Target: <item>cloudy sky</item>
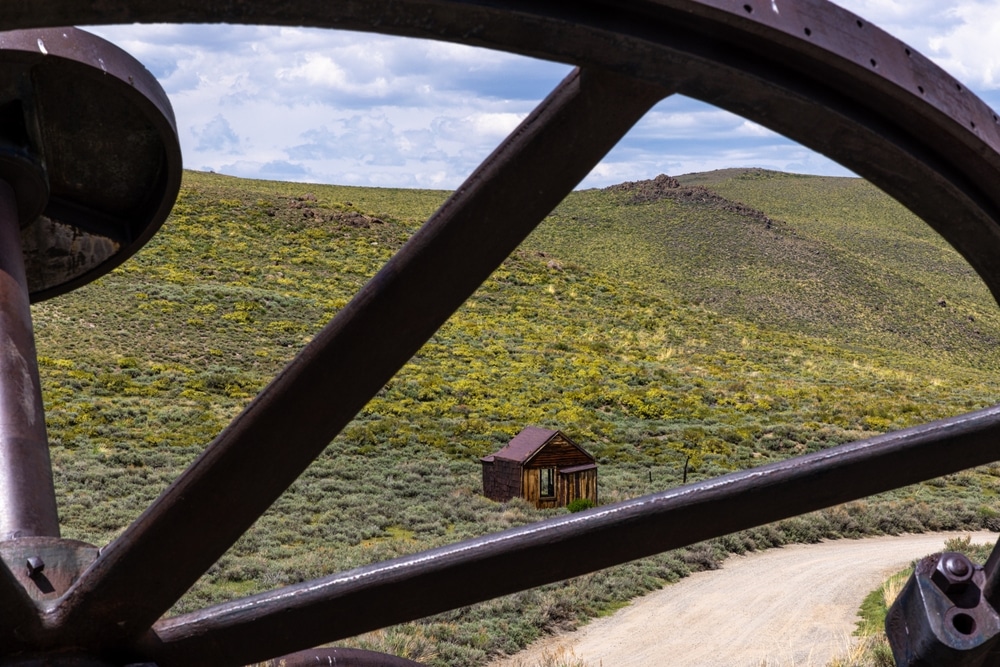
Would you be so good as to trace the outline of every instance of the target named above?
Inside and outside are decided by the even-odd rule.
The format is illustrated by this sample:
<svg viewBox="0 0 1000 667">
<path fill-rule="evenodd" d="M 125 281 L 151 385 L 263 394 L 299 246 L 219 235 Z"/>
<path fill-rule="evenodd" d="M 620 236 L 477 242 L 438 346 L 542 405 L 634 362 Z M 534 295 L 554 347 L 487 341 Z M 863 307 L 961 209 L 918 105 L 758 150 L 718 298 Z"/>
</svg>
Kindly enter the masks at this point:
<svg viewBox="0 0 1000 667">
<path fill-rule="evenodd" d="M 186 168 L 253 178 L 398 187 L 454 188 L 567 73 L 568 66 L 450 44 L 331 31 L 243 26 L 112 26 L 91 29 L 135 55 L 159 79 L 174 105 Z M 847 175 L 839 165 L 742 118 L 689 99 L 673 96 L 653 109 L 592 172 L 580 187 L 600 187 L 617 182 L 736 166 L 756 166 L 802 173 Z M 965 83 L 995 109 L 1000 109 L 1000 3 L 995 0 L 841 0 L 841 4 L 915 47 Z"/>
</svg>

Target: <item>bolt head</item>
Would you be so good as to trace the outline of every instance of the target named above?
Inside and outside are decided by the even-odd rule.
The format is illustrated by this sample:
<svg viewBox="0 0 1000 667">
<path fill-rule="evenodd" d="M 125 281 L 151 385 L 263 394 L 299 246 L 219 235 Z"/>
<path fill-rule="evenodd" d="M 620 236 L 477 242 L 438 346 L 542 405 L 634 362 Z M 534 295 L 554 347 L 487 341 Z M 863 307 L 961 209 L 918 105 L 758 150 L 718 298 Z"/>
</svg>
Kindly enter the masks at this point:
<svg viewBox="0 0 1000 667">
<path fill-rule="evenodd" d="M 953 556 L 943 561 L 944 566 L 950 574 L 956 577 L 963 578 L 967 576 L 971 569 L 967 560 L 956 558 Z"/>
<path fill-rule="evenodd" d="M 931 578 L 944 593 L 953 593 L 963 591 L 972 580 L 975 570 L 975 566 L 965 555 L 955 552 L 944 552 L 940 557 Z"/>
<path fill-rule="evenodd" d="M 27 558 L 26 564 L 29 577 L 34 577 L 40 574 L 44 569 L 45 565 L 41 558 L 35 556 Z"/>
</svg>

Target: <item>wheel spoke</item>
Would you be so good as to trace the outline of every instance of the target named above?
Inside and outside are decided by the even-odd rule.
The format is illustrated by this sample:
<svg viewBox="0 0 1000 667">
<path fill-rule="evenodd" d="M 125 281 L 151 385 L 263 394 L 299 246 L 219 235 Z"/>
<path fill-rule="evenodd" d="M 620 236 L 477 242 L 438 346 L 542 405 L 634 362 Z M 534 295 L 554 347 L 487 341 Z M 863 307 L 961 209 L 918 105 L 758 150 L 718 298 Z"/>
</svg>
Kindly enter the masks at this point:
<svg viewBox="0 0 1000 667">
<path fill-rule="evenodd" d="M 143 642 L 142 653 L 163 667 L 178 665 L 238 665 L 306 645 L 319 644 L 600 569 L 612 565 L 925 480 L 996 460 L 1000 425 L 1000 405 L 982 411 L 881 436 L 582 513 L 565 516 L 282 589 L 160 622 Z"/>
<path fill-rule="evenodd" d="M 651 106 L 670 91 L 600 71 L 577 70 L 566 78 L 338 315 L 120 538 L 114 541 L 68 593 L 56 614 L 56 625 L 85 644 L 99 644 L 115 636 L 137 635 L 145 631 L 209 568 L 325 448 L 328 443 Z"/>
</svg>

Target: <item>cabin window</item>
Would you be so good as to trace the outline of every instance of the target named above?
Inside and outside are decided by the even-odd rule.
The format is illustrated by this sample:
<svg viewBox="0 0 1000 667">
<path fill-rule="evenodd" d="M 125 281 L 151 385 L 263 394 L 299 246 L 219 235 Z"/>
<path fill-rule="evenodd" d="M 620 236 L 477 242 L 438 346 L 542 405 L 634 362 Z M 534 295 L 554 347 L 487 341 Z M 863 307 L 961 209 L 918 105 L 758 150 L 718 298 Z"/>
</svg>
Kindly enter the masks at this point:
<svg viewBox="0 0 1000 667">
<path fill-rule="evenodd" d="M 550 498 L 555 496 L 555 468 L 543 468 L 539 470 L 540 480 L 540 498 Z"/>
</svg>

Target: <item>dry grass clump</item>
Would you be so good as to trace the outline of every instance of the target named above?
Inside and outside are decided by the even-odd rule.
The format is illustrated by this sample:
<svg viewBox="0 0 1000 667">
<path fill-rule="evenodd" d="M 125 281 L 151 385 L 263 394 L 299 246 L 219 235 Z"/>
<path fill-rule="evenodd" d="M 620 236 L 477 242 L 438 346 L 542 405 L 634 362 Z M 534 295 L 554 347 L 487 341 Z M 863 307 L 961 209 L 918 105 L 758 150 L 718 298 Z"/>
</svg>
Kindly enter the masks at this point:
<svg viewBox="0 0 1000 667">
<path fill-rule="evenodd" d="M 558 647 L 550 651 L 543 652 L 542 656 L 534 660 L 515 659 L 508 667 L 603 667 L 603 665 L 592 665 L 577 657 L 572 649 L 568 649 L 564 647 Z"/>
</svg>

